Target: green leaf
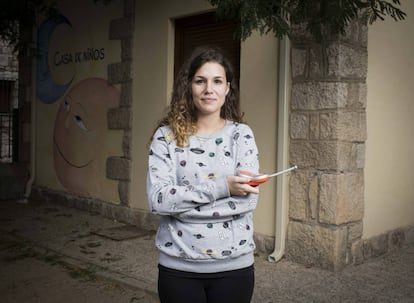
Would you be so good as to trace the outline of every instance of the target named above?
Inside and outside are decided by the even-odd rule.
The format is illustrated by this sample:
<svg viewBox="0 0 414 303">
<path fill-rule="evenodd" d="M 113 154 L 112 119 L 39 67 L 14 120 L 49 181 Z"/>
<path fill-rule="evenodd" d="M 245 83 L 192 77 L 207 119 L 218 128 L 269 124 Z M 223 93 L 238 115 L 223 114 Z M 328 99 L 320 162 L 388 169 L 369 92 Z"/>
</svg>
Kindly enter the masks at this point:
<svg viewBox="0 0 414 303">
<path fill-rule="evenodd" d="M 406 15 L 402 10 L 397 7 L 401 4 L 399 0 L 392 0 L 391 2 L 383 0 L 209 0 L 210 4 L 217 9 L 217 15 L 221 18 L 239 23 L 238 35 L 240 39 L 244 40 L 251 35 L 253 31 L 257 31 L 261 34 L 266 34 L 271 32 L 277 37 L 290 36 L 292 32 L 292 26 L 299 24 L 305 24 L 308 31 L 319 41 L 323 38 L 323 33 L 327 31 L 334 34 L 345 33 L 346 28 L 353 22 L 359 20 L 364 22 L 368 21 L 371 24 L 378 20 L 384 20 L 388 16 L 397 21 L 405 19 Z"/>
</svg>

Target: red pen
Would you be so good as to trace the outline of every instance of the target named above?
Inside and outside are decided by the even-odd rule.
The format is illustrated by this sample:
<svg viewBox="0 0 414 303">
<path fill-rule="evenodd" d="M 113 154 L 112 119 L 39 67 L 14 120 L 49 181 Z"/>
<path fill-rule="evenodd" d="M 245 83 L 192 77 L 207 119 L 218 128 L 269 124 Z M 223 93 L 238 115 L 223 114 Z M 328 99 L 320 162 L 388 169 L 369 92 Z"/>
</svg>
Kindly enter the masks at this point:
<svg viewBox="0 0 414 303">
<path fill-rule="evenodd" d="M 248 183 L 249 185 L 253 186 L 257 186 L 267 181 L 271 178 L 280 175 L 284 174 L 290 171 L 295 170 L 299 167 L 295 165 L 287 169 L 271 174 L 263 174 L 253 175 L 255 176 L 248 175 L 248 171 L 240 170 L 238 174 L 238 175 L 242 177 L 248 178 L 250 179 Z"/>
</svg>

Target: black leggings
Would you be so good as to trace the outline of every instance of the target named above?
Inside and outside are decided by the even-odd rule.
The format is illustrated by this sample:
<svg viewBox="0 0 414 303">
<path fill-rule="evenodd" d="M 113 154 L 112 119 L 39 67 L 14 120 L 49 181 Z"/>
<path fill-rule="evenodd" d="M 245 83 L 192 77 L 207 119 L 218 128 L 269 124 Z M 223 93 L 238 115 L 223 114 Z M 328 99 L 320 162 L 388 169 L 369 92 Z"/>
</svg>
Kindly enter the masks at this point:
<svg viewBox="0 0 414 303">
<path fill-rule="evenodd" d="M 184 272 L 171 269 L 159 265 L 158 291 L 161 303 L 250 303 L 252 297 L 254 285 L 254 265 L 242 269 L 225 272 L 208 274 L 201 274 Z"/>
</svg>

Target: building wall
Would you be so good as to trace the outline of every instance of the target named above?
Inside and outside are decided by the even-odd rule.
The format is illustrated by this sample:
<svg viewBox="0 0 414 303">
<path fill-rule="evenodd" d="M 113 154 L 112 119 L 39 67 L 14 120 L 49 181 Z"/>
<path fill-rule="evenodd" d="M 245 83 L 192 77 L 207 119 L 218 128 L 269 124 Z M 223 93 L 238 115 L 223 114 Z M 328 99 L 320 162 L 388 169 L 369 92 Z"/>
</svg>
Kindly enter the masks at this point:
<svg viewBox="0 0 414 303">
<path fill-rule="evenodd" d="M 412 115 L 414 111 L 410 97 L 414 91 L 411 84 L 413 61 L 411 55 L 414 46 L 414 42 L 409 30 L 411 23 L 410 14 L 414 9 L 412 2 L 404 2 L 403 8 L 408 14 L 407 20 L 397 23 L 393 21 L 378 22 L 369 28 L 368 51 L 368 101 L 367 105 L 368 133 L 366 152 L 365 187 L 365 209 L 363 223 L 363 238 L 368 238 L 399 227 L 413 224 L 414 202 L 414 190 L 411 184 L 414 176 L 412 155 L 414 144 L 410 139 L 410 132 L 413 128 Z M 136 1 L 135 10 L 132 79 L 132 161 L 129 206 L 134 209 L 148 211 L 145 189 L 147 150 L 146 144 L 151 133 L 169 100 L 173 80 L 174 18 L 203 13 L 212 10 L 206 1 L 184 1 L 172 4 L 168 1 L 158 0 L 150 2 Z M 70 1 L 61 1 L 61 10 L 71 23 L 57 26 L 51 34 L 49 48 L 49 61 L 51 74 L 57 85 L 70 82 L 65 94 L 84 80 L 95 77 L 106 79 L 108 65 L 121 60 L 120 41 L 109 39 L 108 33 L 111 20 L 122 17 L 123 1 L 114 1 L 108 6 L 83 2 L 83 10 L 74 9 Z M 248 122 L 254 130 L 260 153 L 262 171 L 271 172 L 275 170 L 277 153 L 277 114 L 278 40 L 269 36 L 263 37 L 256 34 L 242 43 L 241 56 L 241 104 Z M 63 184 L 58 175 L 54 161 L 54 132 L 59 110 L 66 94 L 51 102 L 43 102 L 37 98 L 36 143 L 36 185 L 81 195 L 85 194 Z M 104 147 L 99 154 L 100 165 L 94 168 L 95 177 L 89 178 L 101 180 L 86 196 L 117 204 L 119 200 L 118 181 L 106 178 L 105 162 L 108 157 L 122 155 L 122 132 L 105 129 L 106 137 L 100 147 Z M 273 180 L 261 187 L 260 203 L 255 213 L 256 232 L 274 237 L 276 184 Z M 105 49 L 105 57 L 101 60 L 78 60 L 74 57 L 66 63 L 58 62 L 56 54 L 73 54 L 90 49 Z M 102 18 L 93 19 L 86 17 L 92 14 L 100 14 Z"/>
<path fill-rule="evenodd" d="M 119 203 L 118 182 L 106 178 L 106 162 L 108 157 L 122 154 L 122 132 L 108 129 L 107 116 L 108 109 L 119 105 L 120 86 L 111 84 L 108 80 L 108 65 L 121 60 L 121 44 L 119 40 L 110 40 L 109 35 L 110 21 L 123 15 L 123 1 L 112 1 L 108 6 L 90 1 L 65 1 L 61 0 L 58 7 L 64 18 L 52 20 L 44 18 L 39 25 L 36 38 L 42 52 L 42 59 L 36 63 L 36 90 L 32 93 L 36 103 L 36 159 L 36 175 L 35 184 L 55 190 L 65 191 L 77 195 L 115 203 Z M 92 19 L 91 16 L 100 16 Z"/>
<path fill-rule="evenodd" d="M 414 224 L 414 142 L 412 133 L 414 129 L 414 104 L 413 100 L 414 90 L 413 82 L 414 76 L 414 38 L 412 31 L 414 24 L 414 1 L 402 1 L 402 8 L 408 15 L 405 21 L 396 22 L 392 20 L 380 21 L 369 27 L 368 38 L 368 70 L 367 83 L 368 89 L 367 112 L 368 138 L 366 144 L 365 193 L 365 208 L 363 238 L 369 238 L 397 228 Z"/>
<path fill-rule="evenodd" d="M 63 92 L 51 101 L 38 95 L 33 96 L 36 100 L 36 185 L 50 189 L 92 199 L 78 202 L 104 205 L 109 209 L 119 203 L 123 206 L 116 209 L 145 217 L 148 213 L 145 184 L 147 165 L 147 144 L 153 129 L 168 103 L 172 89 L 174 56 L 174 19 L 210 11 L 210 7 L 206 1 L 183 0 L 178 2 L 163 0 L 146 1 L 118 0 L 107 6 L 79 0 L 79 5 L 73 5 L 73 1 L 61 0 L 62 11 L 71 23 L 56 24 L 48 42 L 49 57 L 47 62 L 53 83 L 41 84 L 37 75 L 37 87 L 56 85 L 52 91 Z M 315 83 L 308 83 L 302 95 L 297 93 L 303 86 L 292 87 L 293 97 L 291 109 L 304 105 L 305 121 L 315 124 L 295 131 L 302 126 L 293 122 L 304 116 L 302 112 L 291 114 L 291 138 L 315 140 L 314 135 L 321 137 L 321 146 L 327 139 L 334 143 L 329 155 L 321 148 L 313 159 L 304 150 L 303 142 L 291 142 L 290 149 L 291 160 L 303 159 L 299 170 L 292 178 L 290 204 L 291 227 L 288 241 L 303 246 L 296 252 L 305 259 L 312 255 L 308 247 L 314 248 L 312 257 L 323 265 L 325 261 L 338 268 L 365 250 L 365 242 L 360 240 L 362 232 L 364 240 L 414 223 L 413 163 L 412 157 L 414 146 L 411 140 L 413 106 L 410 97 L 412 93 L 412 54 L 414 43 L 409 30 L 413 22 L 409 17 L 414 11 L 414 5 L 405 1 L 403 7 L 408 14 L 408 20 L 397 24 L 393 21 L 379 22 L 368 28 L 368 85 L 366 154 L 364 159 L 365 115 L 352 115 L 340 108 L 320 108 L 319 95 L 314 93 Z M 83 178 L 98 181 L 86 193 L 60 177 L 56 164 L 55 136 L 58 118 L 66 106 L 67 96 L 72 98 L 73 90 L 86 92 L 77 86 L 95 77 L 108 82 L 128 103 L 107 105 L 99 115 L 104 138 L 93 151 L 97 152 L 92 175 L 71 171 L 71 181 Z M 241 77 L 240 82 L 241 104 L 248 122 L 254 130 L 260 153 L 261 171 L 270 172 L 276 170 L 277 146 L 277 118 L 278 40 L 270 36 L 262 37 L 255 34 L 241 45 Z M 339 102 L 347 108 L 348 102 L 365 110 L 366 26 L 355 28 L 363 44 L 356 56 L 353 48 L 347 44 L 355 38 L 353 29 L 345 40 L 333 41 L 329 48 L 322 50 L 313 43 L 303 45 L 303 40 L 298 41 L 292 51 L 292 76 L 300 80 L 303 73 L 317 79 L 326 72 L 325 101 Z M 272 180 L 261 186 L 260 200 L 255 215 L 255 231 L 266 236 L 274 237 L 276 182 Z M 76 60 L 76 53 L 90 49 L 105 50 L 105 56 L 97 60 Z M 340 86 L 348 89 L 345 95 L 330 81 L 338 75 L 346 78 Z M 75 150 L 75 157 L 82 157 L 82 144 L 73 144 L 66 148 Z M 308 173 L 318 165 L 322 166 L 320 174 Z M 81 115 L 75 115 L 61 125 L 78 120 Z M 316 125 L 313 104 L 320 110 Z M 358 83 L 348 81 L 356 72 Z M 56 53 L 66 55 L 60 58 L 65 62 L 56 61 Z M 357 174 L 341 175 L 349 173 L 348 168 L 357 170 Z M 298 221 L 303 221 L 304 234 L 298 226 Z M 305 235 L 305 240 L 295 240 L 298 234 Z M 128 222 L 139 222 L 131 216 Z M 322 225 L 315 229 L 316 220 Z M 101 16 L 100 18 L 87 18 L 92 15 Z M 109 122 L 105 127 L 106 112 Z M 291 256 L 296 253 L 291 245 Z M 358 146 L 348 151 L 350 145 Z M 96 85 L 95 92 L 101 92 Z M 321 68 L 327 63 L 329 68 Z"/>
<path fill-rule="evenodd" d="M 278 88 L 278 75 L 279 41 L 271 36 L 262 36 L 254 34 L 241 45 L 241 63 L 240 90 L 241 104 L 242 108 L 245 112 L 247 123 L 251 126 L 254 131 L 260 157 L 260 171 L 270 173 L 276 171 L 276 167 L 277 155 L 280 151 L 277 146 L 278 102 L 277 98 Z M 276 177 L 266 183 L 260 186 L 260 191 L 259 202 L 254 214 L 256 232 L 266 235 L 274 236 L 276 217 Z"/>
<path fill-rule="evenodd" d="M 175 2 L 159 0 L 149 2 L 141 1 L 136 1 L 136 16 L 134 44 L 133 79 L 134 83 L 133 94 L 134 103 L 133 108 L 133 136 L 132 140 L 133 154 L 133 161 L 131 191 L 131 207 L 148 210 L 145 187 L 147 164 L 147 143 L 157 122 L 161 118 L 163 111 L 168 103 L 172 89 L 174 56 L 174 36 L 173 19 L 209 11 L 211 8 L 206 1 L 185 1 Z M 259 150 L 262 170 L 268 172 L 274 171 L 276 167 L 277 83 L 278 42 L 276 38 L 254 35 L 243 43 L 241 47 L 241 75 L 240 83 L 241 105 L 247 121 L 254 131 Z M 256 222 L 256 232 L 272 236 L 274 232 L 275 210 L 275 190 L 276 184 L 274 179 L 261 187 L 260 202 L 255 214 Z"/>
<path fill-rule="evenodd" d="M 174 60 L 174 19 L 207 12 L 212 9 L 206 1 L 185 1 L 175 2 L 160 0 L 150 2 L 140 1 L 112 1 L 108 6 L 81 0 L 77 6 L 70 1 L 61 0 L 58 7 L 65 18 L 45 26 L 42 19 L 40 28 L 46 28 L 46 32 L 38 32 L 37 40 L 44 44 L 46 61 L 34 71 L 36 90 L 31 93 L 36 102 L 36 120 L 35 187 L 68 194 L 75 197 L 91 199 L 130 207 L 132 212 L 148 212 L 145 183 L 147 168 L 147 143 L 154 128 L 168 103 L 172 89 Z M 247 121 L 254 131 L 259 149 L 262 171 L 271 173 L 276 169 L 277 149 L 277 118 L 278 48 L 278 41 L 275 37 L 255 34 L 241 44 L 241 73 L 240 86 L 241 104 Z M 261 187 L 260 203 L 255 213 L 257 232 L 266 236 L 274 237 L 275 219 L 276 180 L 272 180 Z M 81 163 L 89 154 L 94 160 L 84 167 L 69 167 L 70 158 Z M 99 104 L 110 93 L 119 96 L 120 100 L 108 100 Z M 124 31 L 133 32 L 132 45 L 123 40 L 129 34 Z M 98 52 L 97 58 L 86 58 L 83 52 Z M 124 72 L 125 63 L 131 64 L 130 75 Z M 89 127 L 92 122 L 98 125 L 93 131 Z M 133 20 L 134 24 L 129 29 L 128 20 Z M 124 99 L 131 100 L 127 107 Z M 98 18 L 88 18 L 92 15 L 101 16 Z M 98 137 L 97 143 L 90 143 Z M 125 18 L 126 14 L 133 19 Z"/>
</svg>

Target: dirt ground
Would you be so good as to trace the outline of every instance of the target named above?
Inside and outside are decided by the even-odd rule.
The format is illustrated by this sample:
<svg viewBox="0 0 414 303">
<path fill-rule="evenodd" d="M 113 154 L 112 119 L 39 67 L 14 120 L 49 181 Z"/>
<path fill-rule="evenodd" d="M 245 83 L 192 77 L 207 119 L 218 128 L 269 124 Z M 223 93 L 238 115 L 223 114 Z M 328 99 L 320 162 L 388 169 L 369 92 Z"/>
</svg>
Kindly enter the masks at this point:
<svg viewBox="0 0 414 303">
<path fill-rule="evenodd" d="M 300 265 L 282 262 L 277 265 L 277 269 L 269 267 L 265 262 L 256 262 L 256 289 L 262 288 L 273 287 L 272 296 L 267 293 L 256 291 L 254 302 L 270 303 L 283 302 L 339 302 L 343 303 L 370 302 L 374 303 L 385 302 L 407 303 L 414 302 L 414 245 L 409 245 L 403 249 L 355 267 L 349 267 L 340 273 L 336 273 L 312 268 L 307 269 Z M 13 235 L 0 233 L 0 282 L 1 302 L 6 303 L 32 302 L 49 303 L 104 303 L 108 302 L 144 303 L 157 302 L 153 296 L 149 296 L 146 292 L 133 287 L 129 287 L 95 274 L 95 268 L 90 264 L 80 264 L 74 265 L 65 261 L 65 257 L 43 248 L 33 246 L 25 240 Z"/>
<path fill-rule="evenodd" d="M 118 240 L 103 236 L 102 232 L 125 227 L 131 227 L 105 218 L 97 214 L 44 202 L 40 203 L 19 204 L 11 201 L 0 203 L 0 303 L 29 303 L 35 302 L 46 303 L 84 303 L 127 302 L 154 303 L 159 301 L 156 291 L 158 253 L 154 244 L 154 235 L 143 236 Z M 255 265 L 256 279 L 252 303 L 414 303 L 414 241 L 409 240 L 402 248 L 382 256 L 370 259 L 357 266 L 348 266 L 338 273 L 313 267 L 308 267 L 283 259 L 276 263 L 267 262 L 267 256 L 256 255 Z"/>
<path fill-rule="evenodd" d="M 152 301 L 146 297 L 145 292 L 127 287 L 95 275 L 93 267 L 80 268 L 64 262 L 63 257 L 52 252 L 34 247 L 17 238 L 2 234 L 0 238 L 0 284 L 1 302 L 6 303 L 32 302 L 47 303 L 82 303 L 86 302 L 91 303 L 123 302 L 130 303 L 145 303 Z"/>
<path fill-rule="evenodd" d="M 256 268 L 260 275 L 256 275 L 256 288 L 268 290 L 266 291 L 255 292 L 254 303 L 308 303 L 312 302 L 317 303 L 414 303 L 414 244 L 410 243 L 401 249 L 379 257 L 370 259 L 360 265 L 347 267 L 339 272 L 333 272 L 317 268 L 308 268 L 301 265 L 286 261 L 282 261 L 276 264 L 276 269 L 269 266 L 262 262 L 256 262 Z"/>
</svg>

